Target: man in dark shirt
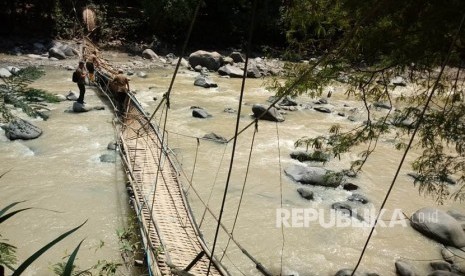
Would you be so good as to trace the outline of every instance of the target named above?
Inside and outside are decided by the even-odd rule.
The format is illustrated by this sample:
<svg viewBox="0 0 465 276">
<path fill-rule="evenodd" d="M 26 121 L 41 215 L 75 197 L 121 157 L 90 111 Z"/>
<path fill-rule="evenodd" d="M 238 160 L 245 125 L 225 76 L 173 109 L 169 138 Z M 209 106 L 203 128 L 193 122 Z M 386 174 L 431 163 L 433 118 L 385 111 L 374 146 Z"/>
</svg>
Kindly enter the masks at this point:
<svg viewBox="0 0 465 276">
<path fill-rule="evenodd" d="M 78 72 L 79 76 L 77 83 L 77 85 L 79 89 L 79 96 L 77 100 L 78 103 L 83 104 L 84 104 L 85 86 L 86 70 L 85 72 L 84 65 L 84 61 L 80 61 L 79 64 L 78 68 L 75 70 Z"/>
</svg>

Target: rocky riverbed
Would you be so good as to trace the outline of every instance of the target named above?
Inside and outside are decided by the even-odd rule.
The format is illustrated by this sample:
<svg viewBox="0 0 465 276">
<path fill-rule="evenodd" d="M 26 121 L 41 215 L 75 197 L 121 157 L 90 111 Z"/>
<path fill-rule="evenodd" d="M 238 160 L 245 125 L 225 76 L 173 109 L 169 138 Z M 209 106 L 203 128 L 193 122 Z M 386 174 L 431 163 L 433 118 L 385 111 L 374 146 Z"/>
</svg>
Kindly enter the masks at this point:
<svg viewBox="0 0 465 276">
<path fill-rule="evenodd" d="M 355 223 L 368 226 L 374 217 L 364 212 L 378 206 L 384 193 L 385 185 L 379 184 L 391 178 L 391 172 L 379 172 L 381 167 L 394 167 L 396 162 L 388 148 L 392 148 L 389 140 L 382 141 L 381 153 L 364 175 L 353 178 L 342 171 L 342 166 L 336 160 L 316 152 L 298 151 L 294 149 L 293 142 L 308 132 L 319 133 L 335 122 L 345 125 L 352 125 L 363 120 L 365 114 L 360 103 L 345 99 L 340 92 L 341 87 L 335 86 L 328 89 L 325 94 L 334 96 L 315 99 L 304 97 L 296 99 L 286 98 L 262 118 L 268 121 L 259 124 L 260 134 L 265 134 L 258 146 L 261 161 L 255 168 L 263 171 L 251 179 L 257 184 L 252 187 L 257 190 L 251 206 L 268 215 L 268 219 L 256 216 L 242 226 L 256 233 L 244 238 L 251 246 L 259 248 L 257 254 L 266 265 L 277 271 L 276 258 L 279 253 L 279 246 L 270 249 L 261 231 L 275 232 L 274 220 L 269 226 L 269 217 L 273 217 L 279 191 L 266 185 L 281 177 L 274 174 L 282 170 L 287 208 L 310 208 L 327 212 L 334 210 Z M 418 196 L 412 184 L 413 178 L 404 171 L 402 181 L 404 185 L 396 195 L 395 205 L 408 209 L 412 223 L 406 223 L 406 233 L 398 229 L 393 232 L 408 236 L 418 244 L 408 243 L 415 252 L 401 246 L 408 241 L 383 240 L 384 230 L 381 239 L 382 247 L 376 251 L 383 257 L 380 261 L 374 253 L 362 270 L 370 275 L 388 275 L 396 273 L 400 275 L 462 275 L 465 271 L 460 252 L 465 245 L 465 236 L 463 229 L 465 213 L 462 206 L 453 203 L 446 207 L 421 209 L 422 205 L 434 206 L 434 202 Z M 236 111 L 231 104 L 236 97 L 226 88 L 233 82 L 237 89 L 238 83 L 234 78 L 243 74 L 244 58 L 239 52 L 224 56 L 214 52 L 197 51 L 189 54 L 181 63 L 184 85 L 180 94 L 184 102 L 173 107 L 174 118 L 177 131 L 185 130 L 189 135 L 200 136 L 208 132 L 207 139 L 222 142 L 204 149 L 207 155 L 219 148 L 231 135 L 230 124 Z M 350 275 L 350 269 L 338 271 L 345 267 L 350 268 L 359 252 L 358 247 L 364 240 L 364 232 L 352 229 L 318 229 L 318 225 L 313 224 L 312 235 L 290 228 L 286 230 L 292 248 L 285 251 L 295 259 L 288 258 L 287 270 L 303 275 Z M 161 57 L 150 51 L 141 52 L 138 56 L 121 56 L 118 52 L 104 51 L 101 56 L 134 78 L 131 84 L 149 110 L 155 108 L 153 98 L 160 98 L 165 91 L 169 75 L 178 60 L 173 54 Z M 71 81 L 71 72 L 76 67 L 79 57 L 76 53 L 81 45 L 71 41 L 51 45 L 35 44 L 24 46 L 17 46 L 1 56 L 2 67 L 13 75 L 15 70 L 8 67 L 42 66 L 47 70 L 53 70 L 63 86 L 62 71 L 69 75 L 69 86 L 75 86 Z M 282 61 L 254 58 L 246 75 L 255 80 L 272 75 L 279 75 L 283 73 Z M 275 98 L 257 84 L 245 105 L 249 113 L 259 116 Z M 276 147 L 275 124 L 280 124 L 283 148 L 283 167 L 267 168 L 276 161 L 268 156 L 274 153 L 271 148 Z M 184 148 L 186 142 L 177 137 L 173 144 L 179 148 L 187 167 L 194 152 Z M 436 257 L 442 256 L 444 261 L 431 261 L 429 265 L 405 260 L 424 258 L 421 249 Z M 384 103 L 373 103 L 373 112 L 382 115 L 393 107 Z M 199 185 L 209 184 L 212 176 L 206 169 L 199 177 Z M 206 156 L 203 165 L 210 168 L 217 165 L 212 159 L 219 156 Z M 349 257 L 331 255 L 336 251 L 351 252 Z M 55 56 L 60 48 L 63 53 L 70 53 L 63 60 Z M 395 81 L 401 87 L 405 87 L 405 80 L 399 79 Z M 70 96 L 66 90 L 60 87 L 62 96 Z M 354 160 L 352 156 L 341 161 L 347 163 Z M 264 229 L 256 230 L 255 225 L 265 225 Z M 151 88 L 146 80 L 150 80 L 156 85 Z M 319 248 L 330 241 L 336 244 Z M 327 262 L 328 268 L 321 264 L 321 258 Z M 232 191 L 233 198 L 237 199 L 237 190 Z M 249 122 L 251 117 L 243 117 L 243 122 Z M 194 210 L 201 210 L 194 200 Z M 300 249 L 300 243 L 304 243 L 308 248 Z M 211 190 L 210 186 L 201 186 L 206 190 Z M 245 168 L 243 161 L 238 167 Z M 309 253 L 311 245 L 315 252 Z M 152 74 L 158 76 L 152 80 Z M 55 82 L 49 78 L 46 82 Z"/>
</svg>

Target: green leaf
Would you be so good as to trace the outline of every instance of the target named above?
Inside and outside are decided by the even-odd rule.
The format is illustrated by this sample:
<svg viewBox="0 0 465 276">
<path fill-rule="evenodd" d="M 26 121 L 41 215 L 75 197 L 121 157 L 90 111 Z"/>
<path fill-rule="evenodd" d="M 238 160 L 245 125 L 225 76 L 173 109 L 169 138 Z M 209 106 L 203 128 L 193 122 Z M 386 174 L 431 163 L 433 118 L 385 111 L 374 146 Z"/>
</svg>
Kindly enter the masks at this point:
<svg viewBox="0 0 465 276">
<path fill-rule="evenodd" d="M 84 238 L 78 245 L 70 256 L 67 263 L 64 271 L 63 276 L 70 276 L 72 275 L 72 271 L 74 266 L 74 262 L 77 254 L 81 245 L 84 240 Z"/>
<path fill-rule="evenodd" d="M 16 269 L 12 276 L 17 276 L 24 272 L 26 268 L 30 265 L 44 253 L 53 246 L 68 236 L 76 231 L 84 225 L 87 221 L 87 219 L 85 222 L 78 226 L 61 235 L 43 247 L 32 255 Z"/>
<path fill-rule="evenodd" d="M 23 209 L 17 210 L 7 214 L 1 217 L 0 218 L 0 224 L 16 214 L 23 211 L 30 209 L 33 209 L 31 208 L 25 208 Z"/>
<path fill-rule="evenodd" d="M 12 203 L 1 210 L 0 211 L 0 217 L 7 211 L 16 205 L 20 203 L 26 202 L 24 201 L 20 201 Z M 3 173 L 2 177 L 4 175 Z"/>
</svg>

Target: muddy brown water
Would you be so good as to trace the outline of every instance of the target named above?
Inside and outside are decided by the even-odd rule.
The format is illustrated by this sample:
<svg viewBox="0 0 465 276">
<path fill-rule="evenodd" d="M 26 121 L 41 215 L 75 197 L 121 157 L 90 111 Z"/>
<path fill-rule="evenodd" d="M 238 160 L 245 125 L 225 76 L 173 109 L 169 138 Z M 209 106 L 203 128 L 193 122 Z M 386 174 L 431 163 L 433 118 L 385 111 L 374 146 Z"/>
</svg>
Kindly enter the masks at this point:
<svg viewBox="0 0 465 276">
<path fill-rule="evenodd" d="M 78 265 L 83 269 L 102 259 L 119 261 L 119 244 L 115 231 L 125 226 L 129 212 L 122 167 L 118 159 L 116 163 L 101 163 L 99 157 L 108 152 L 107 144 L 115 139 L 112 114 L 101 95 L 92 88 L 88 88 L 85 100 L 89 105 L 104 105 L 107 109 L 79 114 L 65 112 L 73 104 L 67 101 L 51 105 L 50 120 L 30 120 L 45 131 L 40 138 L 29 141 L 9 141 L 0 134 L 0 156 L 2 171 L 10 170 L 1 180 L 0 202 L 2 206 L 15 201 L 27 200 L 21 206 L 37 208 L 19 214 L 2 225 L 2 236 L 18 247 L 18 259 L 23 260 L 47 242 L 69 229 L 87 220 L 85 226 L 41 257 L 28 271 L 27 275 L 51 275 L 50 266 L 71 252 L 82 238 L 86 238 L 78 256 Z M 322 227 L 316 219 L 306 226 L 281 228 L 276 225 L 278 209 L 291 210 L 316 209 L 320 218 L 329 220 L 331 204 L 345 200 L 353 193 L 338 189 L 326 189 L 319 187 L 308 187 L 315 192 L 315 200 L 307 201 L 300 197 L 296 190 L 303 185 L 292 182 L 282 170 L 298 162 L 289 158 L 289 153 L 294 151 L 294 141 L 302 136 L 323 135 L 332 124 L 338 123 L 347 129 L 357 124 L 335 114 L 325 114 L 303 109 L 285 114 L 286 121 L 282 123 L 259 121 L 240 211 L 233 235 L 247 251 L 275 274 L 296 275 L 333 275 L 340 269 L 354 266 L 369 232 L 369 227 Z M 229 107 L 237 110 L 241 80 L 221 78 L 213 74 L 211 78 L 218 83 L 218 88 L 206 89 L 193 86 L 196 74 L 182 68 L 173 88 L 167 126 L 169 143 L 188 178 L 193 178 L 193 185 L 188 192 L 190 204 L 207 242 L 211 246 L 216 225 L 208 213 L 202 221 L 204 206 L 194 192 L 198 192 L 205 203 L 210 196 L 209 207 L 218 215 L 230 163 L 232 143 L 226 145 L 202 140 L 197 144 L 196 138 L 210 132 L 229 138 L 233 136 L 237 116 L 223 111 Z M 409 226 L 405 227 L 400 223 L 390 227 L 378 227 L 358 271 L 375 272 L 381 275 L 395 275 L 394 261 L 403 257 L 409 258 L 420 274 L 427 274 L 428 262 L 418 260 L 440 259 L 441 245 L 421 235 Z M 360 186 L 359 192 L 370 199 L 369 207 L 378 208 L 381 203 L 396 170 L 402 154 L 393 148 L 394 133 L 380 141 L 376 152 L 369 160 L 360 176 L 349 181 Z M 233 225 L 245 177 L 254 127 L 239 135 L 223 220 L 228 229 Z M 389 211 L 384 218 L 388 221 L 396 209 L 409 215 L 423 206 L 437 206 L 434 199 L 420 195 L 407 173 L 411 171 L 409 164 L 405 163 L 386 207 Z M 153 111 L 169 85 L 173 68 L 168 67 L 164 69 L 146 70 L 148 78 L 131 77 L 131 89 L 137 91 L 137 97 L 148 112 Z M 54 93 L 65 94 L 78 88 L 70 81 L 71 73 L 63 69 L 46 67 L 47 74 L 32 85 Z M 263 84 L 263 80 L 247 79 L 240 128 L 250 123 L 251 104 L 264 103 L 271 94 Z M 238 247 L 231 243 L 223 262 L 233 275 L 260 275 Z M 351 109 L 358 108 L 357 117 L 363 121 L 363 108 L 359 102 L 345 98 L 340 87 L 336 86 L 330 101 L 332 108 L 349 114 Z M 341 160 L 333 159 L 325 166 L 337 170 L 345 168 L 358 157 L 360 148 L 343 156 Z M 214 116 L 204 120 L 192 117 L 190 106 L 201 106 Z M 445 210 L 454 209 L 465 212 L 465 208 L 458 202 L 450 201 L 438 208 Z M 228 237 L 221 231 L 216 251 L 219 255 L 226 246 Z M 312 104 L 314 99 L 302 97 L 298 101 Z M 417 154 L 414 150 L 407 159 L 410 163 Z M 163 122 L 157 113 L 155 120 Z M 118 55 L 119 61 L 127 59 Z M 184 179 L 186 189 L 190 184 Z M 98 249 L 102 241 L 105 245 Z"/>
</svg>

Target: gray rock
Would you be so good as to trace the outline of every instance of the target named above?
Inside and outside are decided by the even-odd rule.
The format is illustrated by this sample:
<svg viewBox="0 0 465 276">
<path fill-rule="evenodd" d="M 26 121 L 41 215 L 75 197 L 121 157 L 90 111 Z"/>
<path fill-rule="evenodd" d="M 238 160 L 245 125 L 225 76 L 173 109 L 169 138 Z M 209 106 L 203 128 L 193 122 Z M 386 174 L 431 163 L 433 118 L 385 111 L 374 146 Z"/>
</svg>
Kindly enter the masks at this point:
<svg viewBox="0 0 465 276">
<path fill-rule="evenodd" d="M 73 93 L 75 92 L 69 91 L 68 96 L 67 94 L 66 99 L 72 101 L 76 101 L 78 97 Z"/>
<path fill-rule="evenodd" d="M 221 75 L 226 75 L 233 78 L 242 78 L 244 73 L 242 69 L 239 68 L 229 64 L 226 64 L 218 69 L 218 73 Z"/>
<path fill-rule="evenodd" d="M 137 73 L 137 76 L 141 78 L 147 78 L 147 74 L 148 73 L 141 71 Z"/>
<path fill-rule="evenodd" d="M 338 271 L 335 275 L 336 276 L 352 276 L 353 272 L 353 270 L 351 269 L 342 269 Z M 356 272 L 354 275 L 355 276 L 360 276 L 360 274 Z"/>
<path fill-rule="evenodd" d="M 399 76 L 396 77 L 391 80 L 391 84 L 396 86 L 400 86 L 404 87 L 406 86 L 406 82 L 403 77 Z"/>
<path fill-rule="evenodd" d="M 249 64 L 247 68 L 247 72 L 246 76 L 249 78 L 260 78 L 262 75 L 256 64 L 252 62 L 249 62 Z"/>
<path fill-rule="evenodd" d="M 396 261 L 395 264 L 397 275 L 402 276 L 415 276 L 415 273 L 411 265 L 403 261 Z"/>
<path fill-rule="evenodd" d="M 252 107 L 252 111 L 255 117 L 261 119 L 261 120 L 265 120 L 277 122 L 283 122 L 284 118 L 279 112 L 276 108 L 272 107 L 267 111 L 266 111 L 268 107 L 260 104 L 254 104 Z"/>
<path fill-rule="evenodd" d="M 79 54 L 78 51 L 69 45 L 64 44 L 58 45 L 59 44 L 55 45 L 55 48 L 57 48 L 63 52 L 66 58 L 67 56 L 71 57 Z"/>
<path fill-rule="evenodd" d="M 352 184 L 354 183 L 347 183 L 343 184 L 343 189 L 347 191 L 351 191 L 356 190 L 359 188 L 358 185 Z"/>
<path fill-rule="evenodd" d="M 3 78 L 8 78 L 12 76 L 12 73 L 6 68 L 0 68 L 0 77 Z"/>
<path fill-rule="evenodd" d="M 11 121 L 10 121 L 8 125 L 2 127 L 4 128 L 6 137 L 11 140 L 15 140 L 19 139 L 26 140 L 34 139 L 38 137 L 42 134 L 42 130 L 38 127 L 34 125 L 29 122 L 19 118 L 16 118 Z"/>
<path fill-rule="evenodd" d="M 189 67 L 189 63 L 186 59 L 182 58 L 181 57 L 181 61 L 180 66 L 188 68 L 186 67 Z M 171 65 L 172 65 L 176 66 L 178 61 L 178 58 L 176 58 L 172 60 Z"/>
<path fill-rule="evenodd" d="M 55 94 L 55 95 L 58 99 L 60 101 L 66 101 L 67 99 L 65 95 L 59 94 Z"/>
<path fill-rule="evenodd" d="M 21 71 L 21 69 L 17 67 L 13 66 L 7 66 L 6 68 L 11 74 L 16 75 Z"/>
<path fill-rule="evenodd" d="M 60 49 L 56 47 L 53 47 L 49 49 L 49 57 L 53 57 L 58 59 L 61 60 L 66 59 L 66 56 L 64 52 Z"/>
<path fill-rule="evenodd" d="M 227 139 L 223 137 L 212 132 L 211 133 L 205 134 L 203 137 L 204 139 L 211 140 L 215 142 L 222 143 L 227 143 L 228 141 Z"/>
<path fill-rule="evenodd" d="M 431 272 L 433 273 L 428 274 L 428 276 L 460 276 L 461 274 L 454 273 L 449 271 L 438 270 L 436 271 Z"/>
<path fill-rule="evenodd" d="M 451 271 L 452 271 L 452 267 L 451 264 L 445 261 L 433 261 L 435 262 L 431 262 L 430 265 L 433 270 Z"/>
<path fill-rule="evenodd" d="M 452 271 L 457 272 L 464 273 L 465 275 L 465 252 L 461 250 L 463 249 L 459 249 L 452 247 L 446 247 L 442 249 L 441 253 L 445 261 L 452 263 Z"/>
<path fill-rule="evenodd" d="M 314 193 L 311 191 L 307 189 L 303 188 L 298 188 L 297 191 L 300 195 L 303 198 L 307 200 L 313 200 L 314 198 Z"/>
<path fill-rule="evenodd" d="M 327 154 L 323 152 L 319 151 L 315 151 L 311 153 L 309 152 L 299 151 L 295 151 L 290 153 L 290 157 L 299 161 L 302 162 L 308 161 L 325 162 L 329 161 L 330 156 Z"/>
<path fill-rule="evenodd" d="M 159 58 L 157 54 L 151 49 L 145 49 L 142 53 L 142 55 L 144 58 L 154 60 Z"/>
<path fill-rule="evenodd" d="M 230 107 L 226 108 L 225 107 L 224 112 L 234 114 L 232 113 L 237 113 L 237 110 L 236 110 L 232 108 L 228 108 Z"/>
<path fill-rule="evenodd" d="M 354 202 L 359 202 L 363 204 L 367 204 L 369 201 L 366 197 L 360 194 L 356 194 L 356 193 L 348 197 L 348 200 Z"/>
<path fill-rule="evenodd" d="M 228 64 L 232 65 L 234 64 L 234 60 L 230 57 L 224 57 L 223 60 L 224 64 Z"/>
<path fill-rule="evenodd" d="M 411 223 L 412 227 L 424 235 L 444 244 L 445 245 L 450 245 L 459 248 L 465 247 L 465 234 L 459 222 L 454 218 L 445 212 L 435 208 L 425 207 L 415 212 L 411 218 Z"/>
<path fill-rule="evenodd" d="M 113 141 L 111 142 L 107 145 L 107 149 L 110 150 L 116 150 L 117 148 L 117 143 Z"/>
<path fill-rule="evenodd" d="M 230 55 L 230 56 L 235 63 L 244 62 L 245 62 L 245 60 L 242 55 L 241 53 L 237 52 L 232 52 Z"/>
<path fill-rule="evenodd" d="M 330 113 L 332 112 L 329 108 L 323 107 L 314 107 L 314 110 L 324 113 Z"/>
<path fill-rule="evenodd" d="M 319 100 L 314 103 L 317 104 L 328 104 L 328 103 L 327 99 L 321 98 Z"/>
<path fill-rule="evenodd" d="M 297 102 L 290 97 L 289 96 L 285 96 L 287 97 L 283 98 L 279 104 L 281 106 L 297 106 L 298 104 Z"/>
<path fill-rule="evenodd" d="M 447 213 L 448 214 L 456 219 L 456 220 L 465 222 L 465 215 L 461 212 L 457 210 L 451 210 L 447 211 Z"/>
<path fill-rule="evenodd" d="M 353 217 L 359 220 L 360 221 L 364 221 L 364 218 L 358 214 L 354 208 L 350 203 L 346 202 L 336 202 L 331 205 L 331 208 L 344 214 L 350 217 Z"/>
<path fill-rule="evenodd" d="M 223 62 L 223 58 L 219 53 L 215 52 L 209 52 L 201 50 L 200 50 L 193 53 L 191 53 L 188 59 L 190 66 L 194 68 L 199 65 L 203 67 L 205 67 L 209 70 L 216 71 L 222 66 Z"/>
<path fill-rule="evenodd" d="M 111 154 L 106 153 L 106 154 L 101 155 L 99 159 L 100 159 L 100 162 L 107 163 L 115 163 L 116 161 L 116 154 L 113 153 Z"/>
<path fill-rule="evenodd" d="M 341 174 L 319 167 L 311 167 L 300 165 L 292 165 L 284 170 L 285 174 L 289 176 L 293 180 L 300 183 L 305 184 L 316 185 L 328 187 L 336 187 L 340 185 L 343 179 Z"/>
<path fill-rule="evenodd" d="M 192 116 L 196 118 L 200 118 L 204 119 L 205 118 L 211 117 L 213 116 L 203 109 L 195 108 L 193 109 L 192 110 Z"/>
<path fill-rule="evenodd" d="M 354 122 L 358 120 L 354 117 L 356 116 L 351 115 L 347 117 L 348 120 Z"/>
<path fill-rule="evenodd" d="M 218 87 L 217 83 L 214 82 L 206 76 L 204 75 L 200 75 L 195 78 L 195 80 L 194 85 L 197 86 L 203 87 L 205 88 Z"/>
<path fill-rule="evenodd" d="M 374 102 L 376 103 L 373 103 L 373 106 L 383 109 L 390 109 L 393 107 L 388 103 L 378 102 Z"/>
<path fill-rule="evenodd" d="M 76 102 L 74 102 L 72 108 L 73 112 L 77 113 L 81 113 L 90 111 L 91 109 L 87 107 L 83 104 Z"/>
</svg>

